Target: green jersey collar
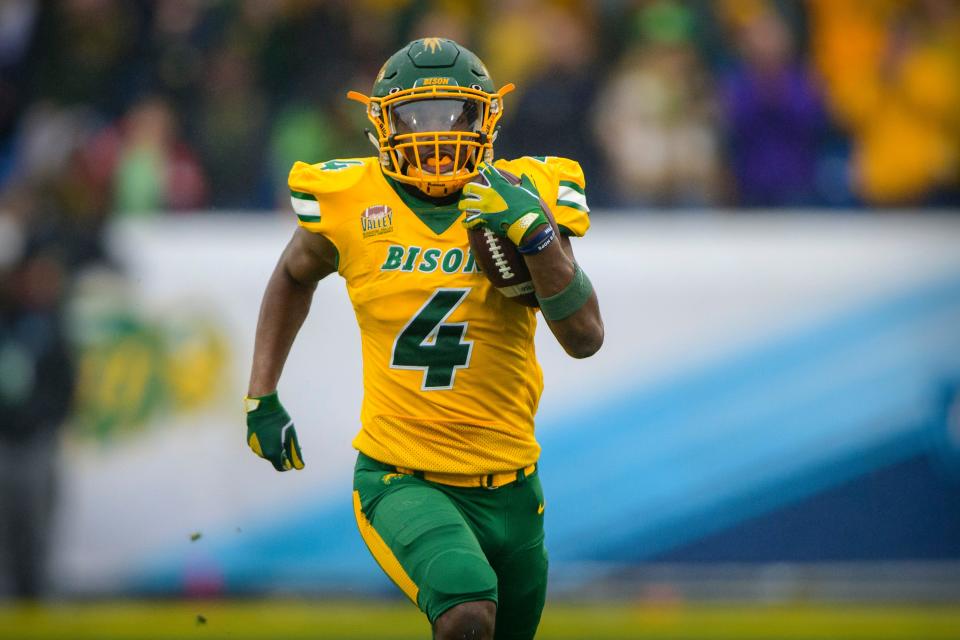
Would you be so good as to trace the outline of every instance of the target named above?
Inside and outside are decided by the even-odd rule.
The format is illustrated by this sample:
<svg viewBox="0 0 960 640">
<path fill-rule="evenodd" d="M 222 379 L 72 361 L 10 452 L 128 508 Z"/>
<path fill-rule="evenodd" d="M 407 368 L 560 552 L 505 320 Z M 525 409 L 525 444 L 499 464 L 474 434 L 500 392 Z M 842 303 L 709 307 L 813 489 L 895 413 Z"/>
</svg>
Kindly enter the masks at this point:
<svg viewBox="0 0 960 640">
<path fill-rule="evenodd" d="M 405 185 L 394 180 L 387 176 L 383 176 L 404 203 L 417 217 L 421 221 L 437 235 L 441 235 L 463 214 L 457 207 L 459 195 L 449 197 L 449 202 L 439 204 L 425 197 L 421 198 L 412 193 L 413 188 L 407 189 Z"/>
</svg>

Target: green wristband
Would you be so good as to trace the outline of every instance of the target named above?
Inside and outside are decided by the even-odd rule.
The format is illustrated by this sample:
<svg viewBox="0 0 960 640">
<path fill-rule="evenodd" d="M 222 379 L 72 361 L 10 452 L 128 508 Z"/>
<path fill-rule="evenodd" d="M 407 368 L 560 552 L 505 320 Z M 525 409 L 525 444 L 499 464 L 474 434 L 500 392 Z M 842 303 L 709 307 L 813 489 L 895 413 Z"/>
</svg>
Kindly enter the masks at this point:
<svg viewBox="0 0 960 640">
<path fill-rule="evenodd" d="M 537 296 L 543 316 L 548 320 L 561 320 L 570 316 L 583 307 L 590 298 L 593 292 L 592 284 L 578 264 L 575 264 L 575 272 L 572 281 L 562 290 L 556 294 L 548 297 Z"/>
</svg>

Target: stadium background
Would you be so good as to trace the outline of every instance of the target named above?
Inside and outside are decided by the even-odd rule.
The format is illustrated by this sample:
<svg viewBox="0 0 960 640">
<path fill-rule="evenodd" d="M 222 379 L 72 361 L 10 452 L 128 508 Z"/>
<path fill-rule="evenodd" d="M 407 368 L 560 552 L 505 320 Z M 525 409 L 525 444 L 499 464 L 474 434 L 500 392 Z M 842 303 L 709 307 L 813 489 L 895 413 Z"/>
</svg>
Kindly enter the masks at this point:
<svg viewBox="0 0 960 640">
<path fill-rule="evenodd" d="M 369 155 L 362 113 L 343 98 L 347 88 L 366 90 L 383 60 L 412 37 L 450 36 L 477 51 L 499 83 L 516 82 L 497 147 L 498 155 L 547 154 L 574 157 L 585 166 L 594 229 L 576 250 L 602 297 L 608 343 L 592 360 L 570 362 L 547 335 L 537 337 L 547 385 L 538 419 L 552 577 L 543 638 L 960 638 L 960 96 L 960 3 L 950 0 L 487 2 L 328 1 L 160 2 L 8 0 L 0 3 L 0 271 L 4 313 L 22 306 L 67 328 L 78 365 L 71 418 L 56 434 L 38 434 L 24 465 L 55 480 L 48 582 L 37 600 L 0 603 L 0 638 L 267 637 L 424 637 L 426 628 L 415 609 L 402 603 L 362 547 L 349 507 L 351 448 L 360 399 L 358 334 L 340 279 L 323 281 L 280 388 L 300 427 L 307 471 L 280 476 L 246 451 L 238 399 L 244 392 L 260 291 L 293 225 L 284 179 L 292 161 Z M 0 351 L 0 395 L 6 403 L 42 385 L 13 349 L 5 324 Z M 4 473 L 5 488 L 36 485 L 27 473 Z M 603 486 L 630 487 L 614 501 Z M 0 574 L 0 595 L 12 592 L 9 576 Z M 4 502 L 0 521 L 19 516 Z"/>
</svg>

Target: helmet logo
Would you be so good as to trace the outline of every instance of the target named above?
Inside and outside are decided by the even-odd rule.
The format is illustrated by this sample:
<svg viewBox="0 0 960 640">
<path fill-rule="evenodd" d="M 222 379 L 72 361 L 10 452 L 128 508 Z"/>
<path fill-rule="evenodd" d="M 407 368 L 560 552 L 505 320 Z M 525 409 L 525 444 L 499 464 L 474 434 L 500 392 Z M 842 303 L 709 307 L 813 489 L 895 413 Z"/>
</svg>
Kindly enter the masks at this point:
<svg viewBox="0 0 960 640">
<path fill-rule="evenodd" d="M 423 38 L 423 46 L 429 49 L 431 54 L 439 50 L 442 50 L 442 42 L 440 38 L 434 37 L 428 38 Z"/>
<path fill-rule="evenodd" d="M 447 77 L 428 77 L 426 78 L 418 78 L 414 83 L 414 87 L 433 86 L 459 86 L 459 85 L 455 78 Z"/>
</svg>

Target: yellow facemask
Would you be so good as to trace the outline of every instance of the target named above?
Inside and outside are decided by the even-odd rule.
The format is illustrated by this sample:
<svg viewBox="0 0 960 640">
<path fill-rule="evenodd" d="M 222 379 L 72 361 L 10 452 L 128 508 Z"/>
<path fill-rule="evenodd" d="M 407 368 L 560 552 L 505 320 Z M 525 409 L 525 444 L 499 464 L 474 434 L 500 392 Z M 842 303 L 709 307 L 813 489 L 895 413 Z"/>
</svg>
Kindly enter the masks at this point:
<svg viewBox="0 0 960 640">
<path fill-rule="evenodd" d="M 496 125 L 503 113 L 503 97 L 515 88 L 513 84 L 507 84 L 494 94 L 473 88 L 446 84 L 417 87 L 393 92 L 382 98 L 370 97 L 355 91 L 348 92 L 347 96 L 366 105 L 368 118 L 374 126 L 376 136 L 369 134 L 378 149 L 383 173 L 397 181 L 413 185 L 430 197 L 442 197 L 458 191 L 478 174 L 477 166 L 483 161 L 492 161 Z M 418 119 L 415 114 L 419 112 L 426 117 Z M 449 118 L 438 117 L 443 113 L 449 113 Z M 443 105 L 448 111 L 434 108 Z M 471 113 L 474 117 L 462 117 Z"/>
</svg>

